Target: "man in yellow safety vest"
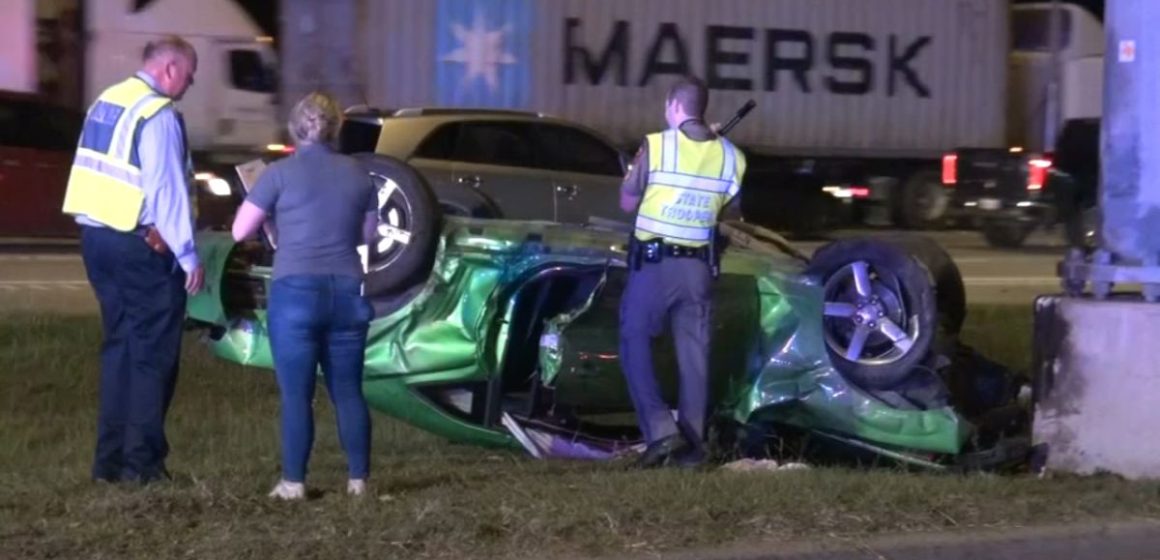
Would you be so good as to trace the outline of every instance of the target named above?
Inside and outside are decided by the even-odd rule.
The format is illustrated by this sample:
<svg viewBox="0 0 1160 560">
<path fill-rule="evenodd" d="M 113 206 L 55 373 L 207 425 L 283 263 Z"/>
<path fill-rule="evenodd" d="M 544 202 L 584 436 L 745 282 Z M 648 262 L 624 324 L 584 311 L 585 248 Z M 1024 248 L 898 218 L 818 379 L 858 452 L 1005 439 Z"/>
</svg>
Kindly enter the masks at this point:
<svg viewBox="0 0 1160 560">
<path fill-rule="evenodd" d="M 195 250 L 189 196 L 190 158 L 181 117 L 174 104 L 192 84 L 197 65 L 195 48 L 179 37 L 165 37 L 145 46 L 141 71 L 103 91 L 87 111 L 63 203 L 62 212 L 74 216 L 81 229 L 81 250 L 88 278 L 99 301 L 104 335 L 101 353 L 97 441 L 91 475 L 94 480 L 152 482 L 169 476 L 164 463 L 169 449 L 163 425 L 176 382 L 187 296 L 201 290 L 204 274 Z"/>
<path fill-rule="evenodd" d="M 680 466 L 697 466 L 705 460 L 704 436 L 709 385 L 708 374 L 713 248 L 718 218 L 727 206 L 732 213 L 747 162 L 742 152 L 703 121 L 709 93 L 701 81 L 692 77 L 679 80 L 669 91 L 664 110 L 669 129 L 648 135 L 621 187 L 621 209 L 637 213 L 629 251 L 630 273 L 621 303 L 620 356 L 640 427 L 648 446 L 637 464 L 646 468 L 673 462 Z M 651 340 L 661 333 L 666 322 L 672 327 L 680 375 L 678 419 L 673 418 L 657 387 L 651 353 Z"/>
</svg>

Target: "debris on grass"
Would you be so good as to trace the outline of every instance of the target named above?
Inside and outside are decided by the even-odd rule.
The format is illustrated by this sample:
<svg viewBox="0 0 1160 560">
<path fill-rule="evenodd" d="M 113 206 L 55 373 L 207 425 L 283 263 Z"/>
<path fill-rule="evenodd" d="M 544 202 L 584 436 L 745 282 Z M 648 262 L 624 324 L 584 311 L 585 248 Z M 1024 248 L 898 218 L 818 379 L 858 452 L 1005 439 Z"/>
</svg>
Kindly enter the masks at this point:
<svg viewBox="0 0 1160 560">
<path fill-rule="evenodd" d="M 812 467 L 804 463 L 796 462 L 787 462 L 780 465 L 776 460 L 768 459 L 757 459 L 745 458 L 722 465 L 721 469 L 737 472 L 770 472 L 791 471 L 808 470 Z"/>
</svg>

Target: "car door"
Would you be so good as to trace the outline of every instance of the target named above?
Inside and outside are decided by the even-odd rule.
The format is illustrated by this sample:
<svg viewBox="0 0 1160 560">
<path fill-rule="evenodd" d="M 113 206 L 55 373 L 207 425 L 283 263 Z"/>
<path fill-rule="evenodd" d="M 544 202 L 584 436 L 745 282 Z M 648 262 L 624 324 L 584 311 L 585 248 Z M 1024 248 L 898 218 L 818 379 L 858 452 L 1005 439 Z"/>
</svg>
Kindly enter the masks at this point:
<svg viewBox="0 0 1160 560">
<path fill-rule="evenodd" d="M 619 206 L 619 188 L 624 176 L 620 152 L 600 138 L 579 128 L 558 124 L 537 124 L 537 145 L 543 152 L 542 157 L 552 170 L 551 179 L 556 204 L 558 221 L 568 223 L 587 223 L 591 217 L 622 221 L 628 219 Z"/>
<path fill-rule="evenodd" d="M 459 123 L 447 123 L 435 127 L 419 141 L 416 148 L 406 159 L 423 176 L 434 191 L 444 212 L 451 215 L 470 216 L 486 215 L 487 206 L 478 192 L 457 183 L 455 176 L 456 148 L 460 127 Z M 395 127 L 405 131 L 405 127 L 397 126 Z"/>
<path fill-rule="evenodd" d="M 538 160 L 534 146 L 534 132 L 531 123 L 507 120 L 468 120 L 460 123 L 454 153 L 454 179 L 459 185 L 479 192 L 495 205 L 505 219 L 556 221 L 555 198 L 549 173 Z"/>
</svg>

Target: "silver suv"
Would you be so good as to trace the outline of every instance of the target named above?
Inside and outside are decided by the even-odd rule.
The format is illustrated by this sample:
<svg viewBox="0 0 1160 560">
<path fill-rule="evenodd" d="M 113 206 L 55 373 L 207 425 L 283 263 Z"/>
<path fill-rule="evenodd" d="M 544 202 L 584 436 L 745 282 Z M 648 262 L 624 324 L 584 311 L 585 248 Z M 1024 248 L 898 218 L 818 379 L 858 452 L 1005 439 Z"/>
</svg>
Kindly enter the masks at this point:
<svg viewBox="0 0 1160 560">
<path fill-rule="evenodd" d="M 618 189 L 629 162 L 628 154 L 617 149 L 602 135 L 576 123 L 531 112 L 471 109 L 409 109 L 391 110 L 357 107 L 348 109 L 338 141 L 343 153 L 378 153 L 410 163 L 429 182 L 444 212 L 452 215 L 575 223 L 587 223 L 590 217 L 623 219 L 618 201 Z"/>
</svg>

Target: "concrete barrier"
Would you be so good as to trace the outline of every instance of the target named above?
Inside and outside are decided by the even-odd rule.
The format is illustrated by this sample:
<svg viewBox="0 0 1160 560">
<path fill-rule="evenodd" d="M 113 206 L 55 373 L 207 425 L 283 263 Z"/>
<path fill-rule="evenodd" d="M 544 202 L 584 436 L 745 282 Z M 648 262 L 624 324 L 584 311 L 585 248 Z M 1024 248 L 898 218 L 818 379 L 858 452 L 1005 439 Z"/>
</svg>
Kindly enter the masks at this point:
<svg viewBox="0 0 1160 560">
<path fill-rule="evenodd" d="M 1033 358 L 1034 444 L 1041 447 L 1045 470 L 1078 474 L 1112 473 L 1133 479 L 1160 478 L 1160 304 L 1124 299 L 1095 300 L 1043 295 L 1035 301 L 1035 350 Z"/>
</svg>

